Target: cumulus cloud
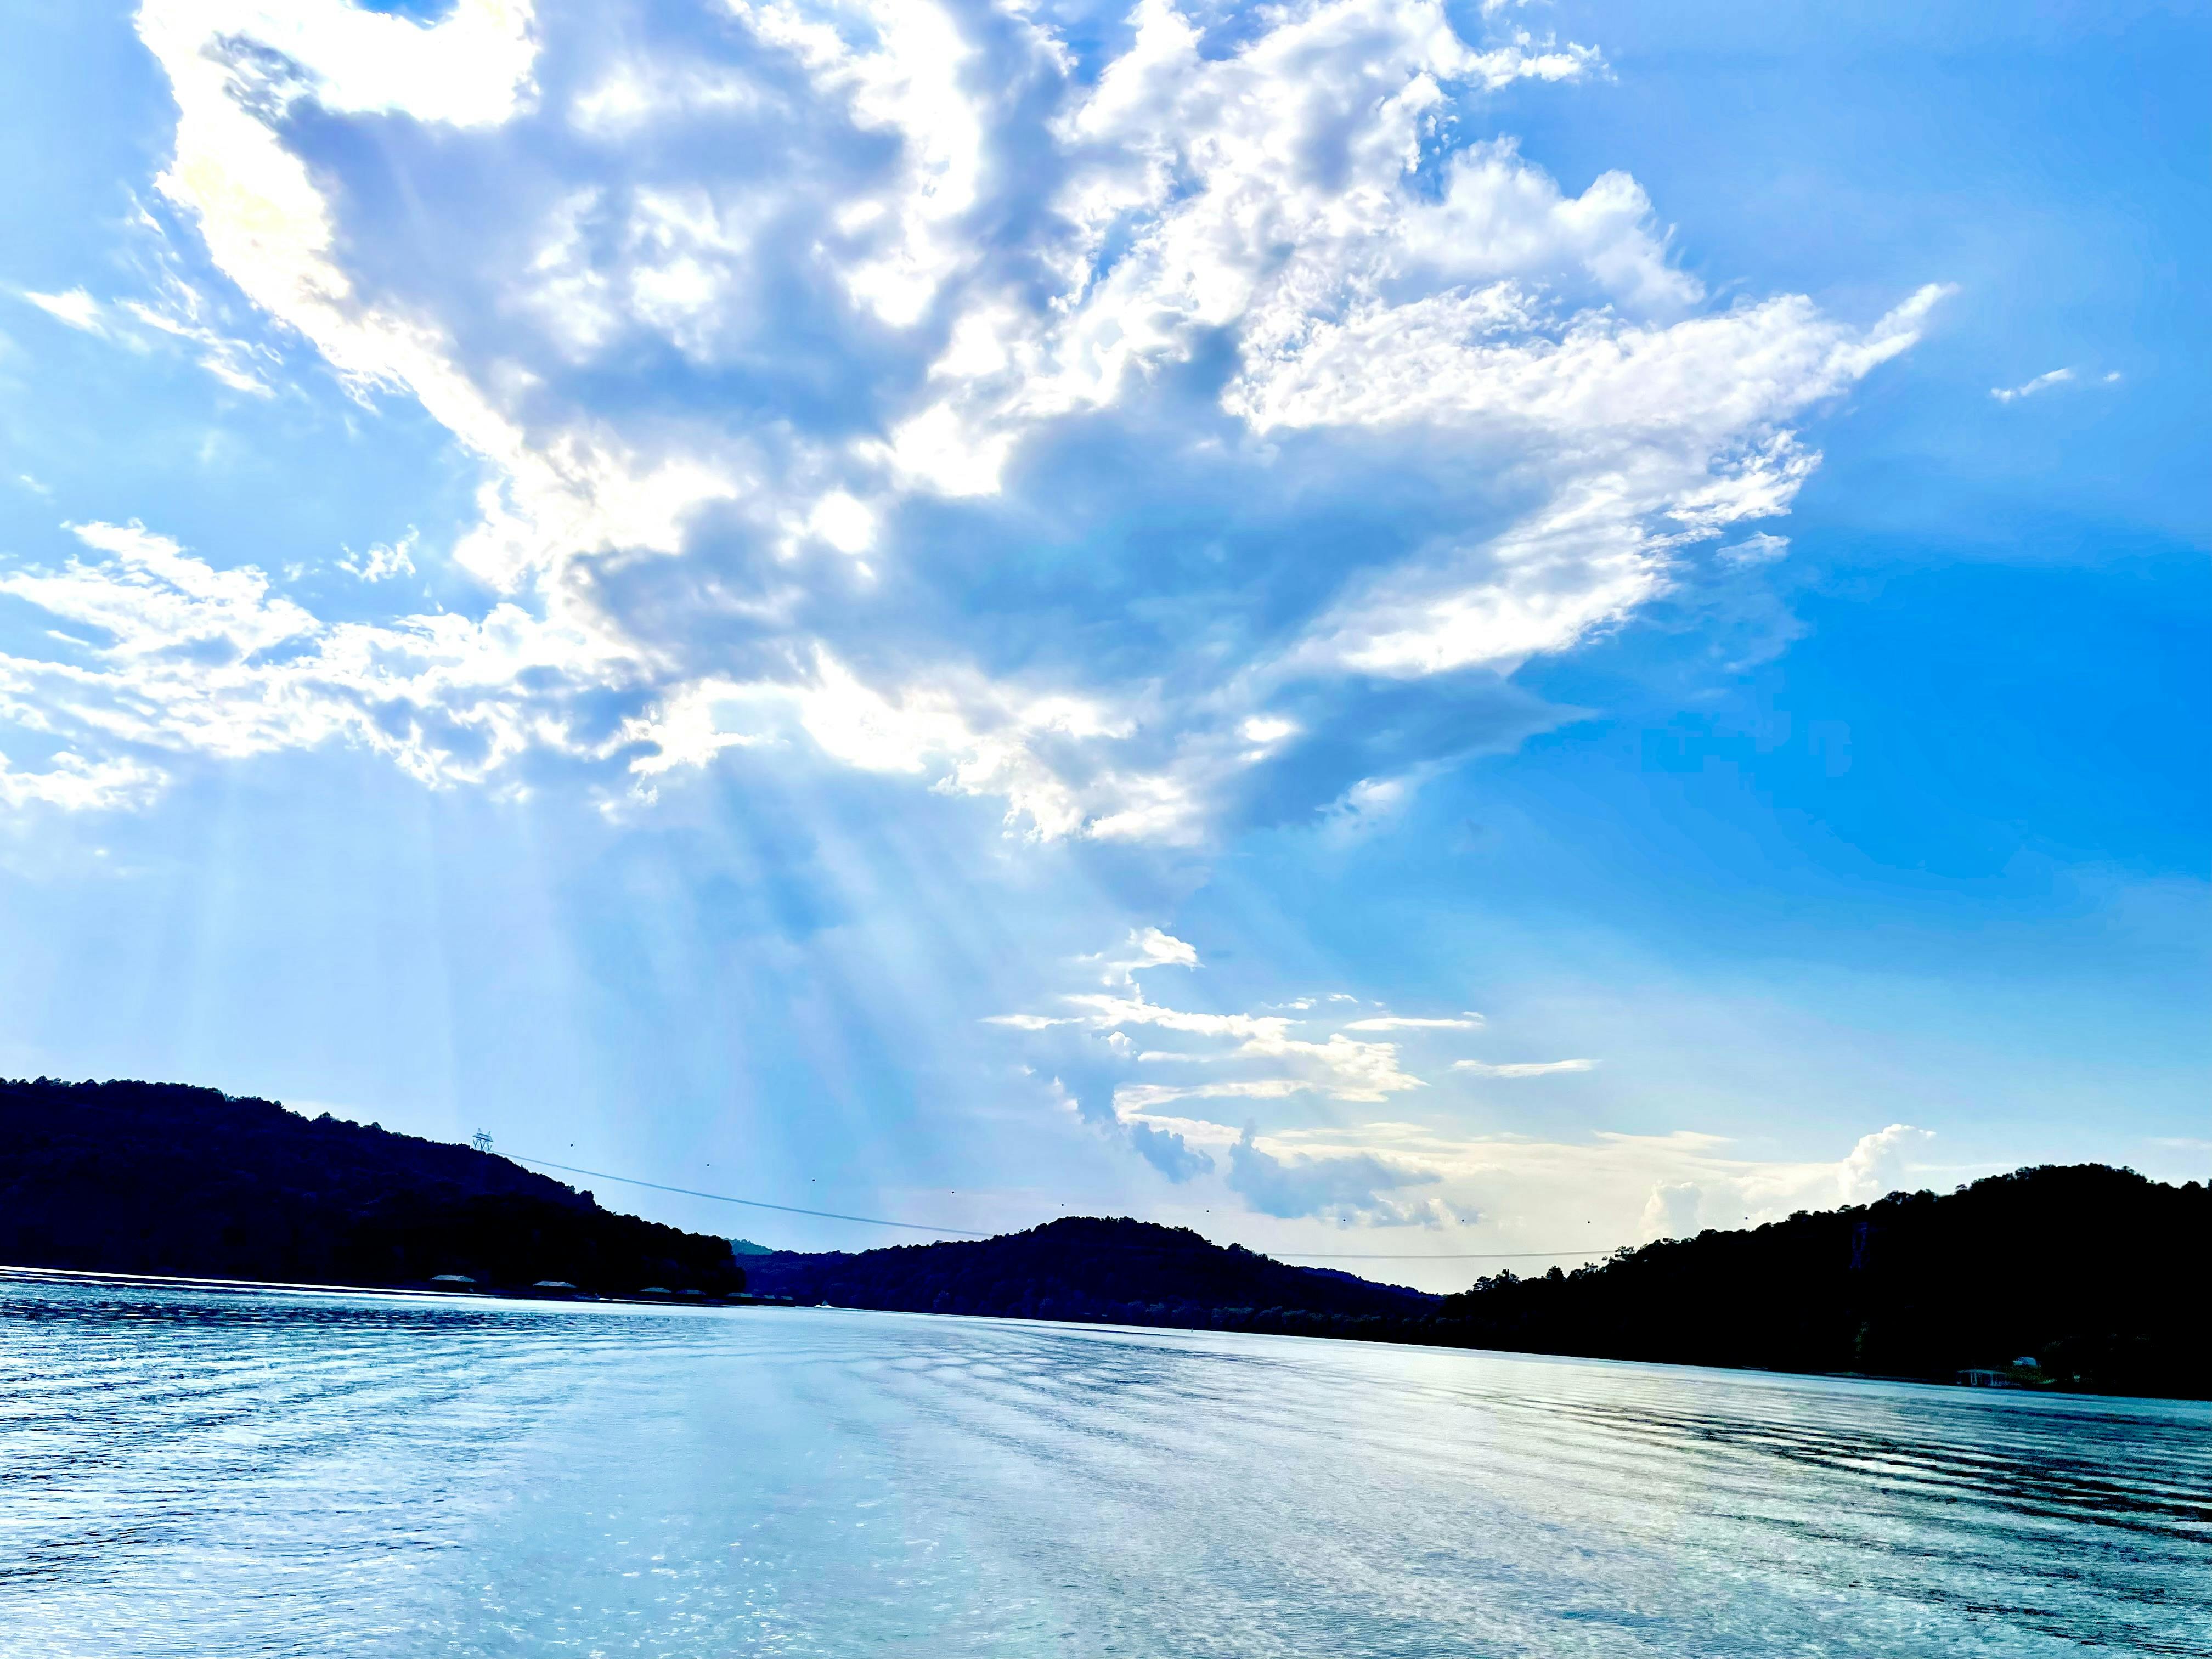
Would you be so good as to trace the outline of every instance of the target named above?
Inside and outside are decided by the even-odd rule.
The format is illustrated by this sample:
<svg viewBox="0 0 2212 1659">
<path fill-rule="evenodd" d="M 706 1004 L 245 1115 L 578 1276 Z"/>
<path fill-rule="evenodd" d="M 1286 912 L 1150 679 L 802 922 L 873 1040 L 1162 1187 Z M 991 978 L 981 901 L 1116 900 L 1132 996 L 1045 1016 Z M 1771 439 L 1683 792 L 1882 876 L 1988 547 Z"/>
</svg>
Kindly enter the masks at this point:
<svg viewBox="0 0 2212 1659">
<path fill-rule="evenodd" d="M 1647 193 L 1618 171 L 1571 195 L 1495 130 L 1485 100 L 1507 83 L 1570 82 L 1602 66 L 1596 48 L 1449 14 L 1440 0 L 1297 0 L 1214 32 L 1207 12 L 1143 0 L 1110 48 L 1057 5 L 750 0 L 642 11 L 632 0 L 461 0 L 432 24 L 331 0 L 146 0 L 137 26 L 176 100 L 173 153 L 156 186 L 267 334 L 249 341 L 176 270 L 120 313 L 183 341 L 226 386 L 264 393 L 304 349 L 361 399 L 411 398 L 481 467 L 476 517 L 450 548 L 408 547 L 483 584 L 472 608 L 331 623 L 214 546 L 192 554 L 204 574 L 122 556 L 9 574 L 7 592 L 69 623 L 117 617 L 134 641 L 0 665 L 0 687 L 77 754 L 166 773 L 187 759 L 350 740 L 435 783 L 491 782 L 536 752 L 639 797 L 735 748 L 782 747 L 1002 805 L 1009 828 L 1030 836 L 1188 843 L 1223 825 L 1326 816 L 1352 829 L 1398 809 L 1420 778 L 1467 754 L 1508 749 L 1561 717 L 1510 682 L 1516 667 L 1619 624 L 1670 586 L 1689 550 L 1785 511 L 1815 460 L 1797 423 L 1917 339 L 1941 289 L 1923 289 L 1869 325 L 1827 316 L 1799 295 L 1717 305 L 1678 264 Z M 32 298 L 82 327 L 103 313 L 76 292 Z"/>
<path fill-rule="evenodd" d="M 43 769 L 27 772 L 15 769 L 4 754 L 0 754 L 0 802 L 18 809 L 33 804 L 70 811 L 106 810 L 140 805 L 155 793 L 161 780 L 158 773 L 125 759 L 91 762 L 70 750 L 58 752 Z"/>
<path fill-rule="evenodd" d="M 578 710 L 583 696 L 637 671 L 622 647 L 575 624 L 501 605 L 477 621 L 450 614 L 409 617 L 387 625 L 325 623 L 283 594 L 265 572 L 247 564 L 223 569 L 137 523 L 70 526 L 89 557 L 72 557 L 60 568 L 0 569 L 0 591 L 67 624 L 52 659 L 0 654 L 0 714 L 36 732 L 97 742 L 118 753 L 82 762 L 99 775 L 131 776 L 131 790 L 61 790 L 46 797 L 59 805 L 95 808 L 143 799 L 160 779 L 165 761 L 195 753 L 237 759 L 325 739 L 348 739 L 388 756 L 426 782 L 483 781 L 532 744 L 599 753 L 617 739 L 589 732 Z"/>
<path fill-rule="evenodd" d="M 1785 1170 L 1718 1165 L 1692 1172 L 1686 1177 L 1658 1180 L 1650 1188 L 1642 1215 L 1643 1231 L 1649 1237 L 1690 1237 L 1705 1229 L 1761 1224 L 1799 1210 L 1872 1202 L 1905 1185 L 1911 1153 L 1934 1138 L 1932 1132 L 1904 1124 L 1893 1124 L 1863 1136 L 1846 1156 L 1832 1165 L 1797 1166 Z"/>
<path fill-rule="evenodd" d="M 1935 1138 L 1931 1131 L 1897 1122 L 1861 1138 L 1838 1171 L 1838 1189 L 1843 1201 L 1854 1204 L 1871 1202 L 1904 1187 L 1911 1153 Z"/>
<path fill-rule="evenodd" d="M 1601 1131 L 1584 1139 L 1549 1139 L 1468 1127 L 1468 1096 L 1431 1083 L 1456 1076 L 1510 1080 L 1595 1070 L 1592 1059 L 1496 1063 L 1444 1058 L 1480 1018 L 1357 1017 L 1357 1002 L 1341 994 L 1301 995 L 1249 1010 L 1182 1006 L 1204 998 L 1208 976 L 1178 977 L 1178 1003 L 1154 1000 L 1141 981 L 1155 967 L 1196 968 L 1197 950 L 1164 933 L 1119 991 L 1067 990 L 1042 1008 L 994 1015 L 990 1022 L 1032 1055 L 1031 1073 L 1051 1079 L 1048 1097 L 1109 1143 L 1143 1159 L 1174 1183 L 1279 1220 L 1319 1219 L 1352 1226 L 1486 1227 L 1481 1242 L 1461 1248 L 1554 1249 L 1589 1242 L 1595 1255 L 1620 1243 L 1778 1220 L 1796 1211 L 1869 1200 L 1904 1182 L 1930 1132 L 1895 1124 L 1864 1135 L 1841 1158 L 1760 1159 L 1740 1156 L 1724 1138 L 1689 1129 L 1641 1133 Z M 1127 946 L 1070 964 L 1072 975 L 1141 953 Z M 1416 1102 L 1427 1108 L 1419 1122 L 1402 1115 Z M 1379 1025 L 1413 1050 L 1375 1036 Z"/>
<path fill-rule="evenodd" d="M 1651 1238 L 1692 1237 L 1699 1230 L 1698 1218 L 1705 1197 L 1703 1188 L 1695 1181 L 1662 1181 L 1654 1183 L 1642 1214 L 1643 1231 Z"/>
<path fill-rule="evenodd" d="M 1163 966 L 1197 968 L 1200 961 L 1194 946 L 1152 926 L 1133 930 L 1121 950 L 1093 959 L 1102 963 L 1103 982 L 1109 985 L 1134 986 L 1136 975 L 1144 969 Z"/>
<path fill-rule="evenodd" d="M 1055 998 L 1056 1012 L 1014 1012 L 988 1017 L 986 1023 L 1033 1036 L 1077 1040 L 1091 1047 L 1062 1051 L 1054 1081 L 1080 1116 L 1116 1137 L 1178 1183 L 1217 1169 L 1216 1154 L 1231 1154 L 1231 1191 L 1266 1192 L 1278 1204 L 1291 1192 L 1328 1193 L 1350 1209 L 1376 1213 L 1373 1202 L 1354 1200 L 1327 1170 L 1308 1169 L 1310 1156 L 1285 1164 L 1273 1143 L 1256 1139 L 1249 1126 L 1243 1134 L 1228 1122 L 1200 1115 L 1211 1105 L 1306 1098 L 1322 1102 L 1374 1103 L 1427 1085 L 1403 1066 L 1396 1043 L 1346 1035 L 1352 1029 L 1468 1030 L 1474 1019 L 1362 1021 L 1338 1030 L 1312 1030 L 1335 1021 L 1309 1017 L 1319 1002 L 1352 1004 L 1346 996 L 1296 999 L 1290 1012 L 1200 1010 L 1152 1000 L 1138 976 L 1158 968 L 1197 968 L 1196 948 L 1155 927 L 1133 929 L 1121 948 L 1083 959 L 1084 965 L 1103 964 L 1108 992 L 1072 991 Z M 1352 1161 L 1371 1198 L 1391 1184 L 1371 1178 L 1381 1164 Z M 1409 1166 L 1392 1165 L 1400 1185 L 1427 1178 Z"/>
<path fill-rule="evenodd" d="M 1279 1218 L 1329 1215 L 1355 1224 L 1449 1224 L 1454 1213 L 1438 1195 L 1406 1192 L 1441 1182 L 1452 1155 L 1438 1153 L 1450 1138 L 1404 1140 L 1407 1125 L 1261 1129 L 1248 1115 L 1269 1104 L 1330 1115 L 1428 1089 L 1396 1037 L 1423 1048 L 1485 1026 L 1481 1015 L 1357 1017 L 1358 1000 L 1340 993 L 1300 996 L 1250 1011 L 1177 1006 L 1150 996 L 1141 977 L 1160 968 L 1197 969 L 1195 947 L 1157 928 L 1139 928 L 1117 950 L 1080 959 L 1084 968 L 1103 964 L 1110 990 L 1070 990 L 1053 999 L 1050 1009 L 998 1013 L 985 1022 L 1036 1042 L 1048 1058 L 1054 1098 L 1180 1185 L 1212 1175 L 1256 1212 Z M 1479 1068 L 1498 1077 L 1589 1068 L 1589 1060 Z"/>
<path fill-rule="evenodd" d="M 1407 1204 L 1390 1195 L 1408 1186 L 1432 1184 L 1443 1179 L 1439 1172 L 1364 1153 L 1335 1156 L 1295 1153 L 1279 1156 L 1261 1148 L 1249 1127 L 1229 1149 L 1226 1184 L 1259 1213 L 1284 1218 L 1334 1214 L 1339 1219 L 1409 1223 L 1444 1221 L 1450 1218 L 1429 1204 Z"/>
</svg>

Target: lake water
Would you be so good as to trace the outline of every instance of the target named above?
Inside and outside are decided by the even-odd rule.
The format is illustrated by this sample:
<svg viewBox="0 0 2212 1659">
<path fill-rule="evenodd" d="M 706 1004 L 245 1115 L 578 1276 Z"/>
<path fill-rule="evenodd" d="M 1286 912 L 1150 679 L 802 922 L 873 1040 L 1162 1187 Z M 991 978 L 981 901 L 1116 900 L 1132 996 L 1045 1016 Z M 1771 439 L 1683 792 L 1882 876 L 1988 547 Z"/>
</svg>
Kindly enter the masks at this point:
<svg viewBox="0 0 2212 1659">
<path fill-rule="evenodd" d="M 2107 1653 L 2212 1655 L 2212 1407 L 1873 1384 L 1282 1339 L 807 1310 L 667 1310 L 0 1282 L 0 1654 L 95 1656 L 602 1655 L 1510 1656 L 1811 1656 L 1883 1659 Z"/>
</svg>

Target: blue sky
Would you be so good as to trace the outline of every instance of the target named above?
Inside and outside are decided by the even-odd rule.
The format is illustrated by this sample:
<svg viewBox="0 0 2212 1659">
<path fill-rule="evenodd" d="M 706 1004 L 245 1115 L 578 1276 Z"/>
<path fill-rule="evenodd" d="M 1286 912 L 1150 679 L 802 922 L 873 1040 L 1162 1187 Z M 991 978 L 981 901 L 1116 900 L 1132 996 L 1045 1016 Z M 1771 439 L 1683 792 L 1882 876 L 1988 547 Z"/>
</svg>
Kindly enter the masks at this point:
<svg viewBox="0 0 2212 1659">
<path fill-rule="evenodd" d="M 190 1079 L 680 1185 L 975 1229 L 1100 1210 L 1176 1220 L 1267 1249 L 1388 1256 L 1591 1249 L 2066 1158 L 2203 1175 L 2208 1121 L 2208 430 L 2206 7 L 1460 6 L 1369 0 L 1279 7 L 457 1 L 445 6 L 27 1 L 0 75 L 0 1071 Z M 882 1235 L 605 1186 L 606 1200 L 796 1246 L 861 1245 Z M 1376 1270 L 1448 1287 L 1474 1267 L 1394 1260 Z"/>
</svg>

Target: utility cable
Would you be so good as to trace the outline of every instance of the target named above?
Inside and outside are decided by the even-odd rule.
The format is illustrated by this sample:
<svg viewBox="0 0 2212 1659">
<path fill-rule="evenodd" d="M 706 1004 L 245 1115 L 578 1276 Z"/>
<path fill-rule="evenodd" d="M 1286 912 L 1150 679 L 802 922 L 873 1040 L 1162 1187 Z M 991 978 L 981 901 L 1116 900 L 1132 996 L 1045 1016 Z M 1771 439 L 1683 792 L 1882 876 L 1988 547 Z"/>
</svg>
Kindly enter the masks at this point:
<svg viewBox="0 0 2212 1659">
<path fill-rule="evenodd" d="M 981 1239 L 996 1236 L 988 1233 L 803 1208 L 706 1192 L 578 1168 L 516 1153 L 504 1152 L 496 1154 L 521 1163 L 601 1180 L 613 1181 L 656 1190 L 775 1212 L 913 1231 L 919 1231 Z"/>
<path fill-rule="evenodd" d="M 1276 1256 L 1287 1261 L 1465 1261 L 1532 1259 L 1560 1260 L 1609 1253 L 1589 1247 L 1581 1250 L 1556 1252 L 1334 1254 L 1275 1252 Z"/>
<path fill-rule="evenodd" d="M 780 1212 L 980 1239 L 999 1237 L 990 1233 L 815 1210 L 720 1194 L 570 1166 L 518 1153 L 503 1152 L 497 1155 L 534 1166 L 660 1191 Z M 1587 1248 L 1582 1250 L 1557 1252 L 1343 1254 L 1273 1252 L 1275 1258 L 1288 1261 L 1465 1261 L 1532 1259 L 1560 1260 L 1602 1253 Z"/>
</svg>

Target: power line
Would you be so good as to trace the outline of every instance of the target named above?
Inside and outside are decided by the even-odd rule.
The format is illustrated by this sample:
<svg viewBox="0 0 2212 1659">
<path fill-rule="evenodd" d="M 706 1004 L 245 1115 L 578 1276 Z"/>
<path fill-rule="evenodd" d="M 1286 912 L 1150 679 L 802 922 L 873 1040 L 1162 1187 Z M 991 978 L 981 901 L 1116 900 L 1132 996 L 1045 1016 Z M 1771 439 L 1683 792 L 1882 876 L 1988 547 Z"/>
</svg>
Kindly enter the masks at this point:
<svg viewBox="0 0 2212 1659">
<path fill-rule="evenodd" d="M 665 1192 L 785 1213 L 981 1239 L 999 1236 L 989 1233 L 792 1206 L 707 1192 L 579 1168 L 510 1152 L 501 1156 L 538 1167 Z M 1587 1249 L 1577 1251 L 1443 1254 L 1407 1253 L 1391 1254 L 1272 1253 L 1279 1259 L 1289 1261 L 1341 1260 L 1387 1261 L 1454 1261 L 1538 1259 L 1557 1260 L 1601 1253 Z"/>
<path fill-rule="evenodd" d="M 647 1188 L 651 1189 L 781 1212 L 901 1229 L 986 1239 L 994 1235 L 966 1230 L 941 1227 L 792 1206 L 681 1188 L 622 1176 L 591 1170 L 512 1152 L 501 1154 L 517 1162 L 578 1175 Z"/>
<path fill-rule="evenodd" d="M 1280 1259 L 1291 1261 L 1339 1260 L 1386 1261 L 1462 1261 L 1532 1259 L 1559 1260 L 1607 1253 L 1587 1248 L 1580 1250 L 1559 1252 L 1354 1254 L 1304 1253 L 1274 1252 Z"/>
</svg>

